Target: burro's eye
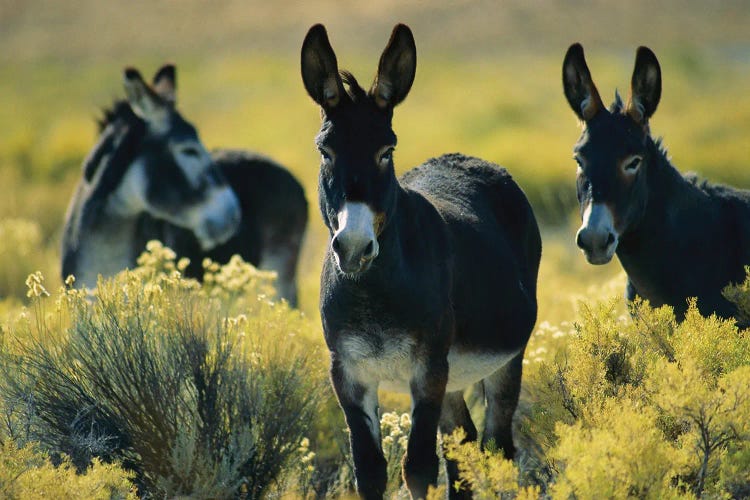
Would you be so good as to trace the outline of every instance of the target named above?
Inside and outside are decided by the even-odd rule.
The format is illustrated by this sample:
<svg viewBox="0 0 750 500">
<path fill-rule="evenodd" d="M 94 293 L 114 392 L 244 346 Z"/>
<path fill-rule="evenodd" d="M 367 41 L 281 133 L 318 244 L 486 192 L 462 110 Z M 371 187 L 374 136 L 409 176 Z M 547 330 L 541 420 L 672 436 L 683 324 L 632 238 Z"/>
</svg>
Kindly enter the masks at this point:
<svg viewBox="0 0 750 500">
<path fill-rule="evenodd" d="M 377 163 L 383 168 L 387 167 L 392 162 L 393 158 L 393 153 L 395 148 L 392 146 L 386 146 L 379 151 L 377 158 Z"/>
<path fill-rule="evenodd" d="M 638 155 L 633 155 L 623 160 L 623 168 L 624 172 L 629 174 L 633 174 L 637 172 L 642 162 L 642 157 Z"/>
<path fill-rule="evenodd" d="M 183 155 L 194 158 L 197 158 L 201 156 L 201 152 L 200 151 L 197 147 L 193 146 L 185 146 L 180 149 L 180 153 Z"/>
<path fill-rule="evenodd" d="M 579 190 L 584 193 L 589 191 L 591 186 L 590 181 L 585 175 L 581 174 L 579 174 L 578 179 L 578 183 L 580 188 Z"/>
<path fill-rule="evenodd" d="M 321 161 L 326 164 L 329 164 L 333 162 L 333 153 L 327 148 L 321 146 L 321 147 L 318 148 L 321 156 Z"/>
</svg>

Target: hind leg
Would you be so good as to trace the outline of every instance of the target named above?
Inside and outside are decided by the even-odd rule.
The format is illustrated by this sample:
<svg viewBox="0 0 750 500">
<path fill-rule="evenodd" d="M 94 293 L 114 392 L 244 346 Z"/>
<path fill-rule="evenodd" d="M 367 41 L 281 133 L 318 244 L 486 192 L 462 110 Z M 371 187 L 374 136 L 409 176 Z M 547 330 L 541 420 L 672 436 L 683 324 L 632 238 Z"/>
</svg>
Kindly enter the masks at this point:
<svg viewBox="0 0 750 500">
<path fill-rule="evenodd" d="M 461 391 L 456 392 L 446 393 L 443 402 L 439 425 L 440 432 L 445 436 L 454 432 L 457 428 L 462 427 L 466 434 L 466 438 L 462 442 L 472 442 L 477 440 L 477 430 L 473 423 L 467 406 Z M 446 466 L 449 497 L 451 499 L 472 498 L 470 490 L 464 486 L 457 490 L 454 486 L 459 479 L 458 467 L 455 462 L 446 458 Z"/>
<path fill-rule="evenodd" d="M 269 248 L 263 253 L 258 268 L 264 270 L 269 270 L 277 272 L 277 279 L 275 283 L 278 298 L 282 298 L 286 300 L 292 308 L 297 306 L 296 270 L 298 253 L 296 250 L 286 247 Z"/>
<path fill-rule="evenodd" d="M 498 449 L 502 449 L 507 459 L 513 459 L 515 455 L 515 448 L 512 437 L 512 418 L 518 404 L 521 386 L 523 351 L 522 350 L 504 366 L 488 377 L 483 380 L 485 392 L 486 411 L 484 433 L 482 439 L 482 447 L 486 448 L 492 441 Z"/>
</svg>

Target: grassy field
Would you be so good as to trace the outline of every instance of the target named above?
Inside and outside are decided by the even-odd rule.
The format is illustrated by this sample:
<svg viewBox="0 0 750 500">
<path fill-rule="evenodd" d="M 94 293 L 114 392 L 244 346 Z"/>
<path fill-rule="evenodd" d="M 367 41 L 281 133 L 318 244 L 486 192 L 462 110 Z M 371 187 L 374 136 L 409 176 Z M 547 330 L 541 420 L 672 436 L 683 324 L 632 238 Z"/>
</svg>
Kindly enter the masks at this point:
<svg viewBox="0 0 750 500">
<path fill-rule="evenodd" d="M 660 59 L 663 76 L 662 101 L 650 125 L 654 135 L 663 136 L 674 163 L 681 171 L 694 171 L 710 179 L 750 188 L 750 46 L 750 2 L 633 2 L 629 3 L 540 1 L 382 2 L 366 4 L 328 0 L 271 2 L 252 1 L 74 2 L 9 0 L 0 3 L 0 241 L 0 318 L 11 323 L 27 302 L 24 280 L 29 273 L 41 269 L 51 291 L 59 287 L 59 245 L 64 212 L 79 174 L 80 163 L 97 138 L 95 120 L 112 101 L 123 96 L 121 74 L 124 65 L 136 65 L 147 76 L 166 60 L 178 65 L 178 105 L 185 117 L 196 125 L 207 147 L 236 147 L 262 151 L 286 165 L 304 184 L 312 210 L 299 272 L 301 308 L 309 320 L 312 336 L 321 341 L 317 310 L 319 270 L 327 235 L 317 210 L 316 194 L 318 155 L 312 143 L 319 126 L 319 112 L 304 90 L 299 73 L 299 47 L 307 28 L 314 22 L 325 22 L 341 67 L 350 69 L 366 85 L 394 22 L 406 22 L 414 29 L 419 57 L 416 81 L 407 100 L 395 111 L 394 128 L 400 139 L 394 162 L 402 172 L 432 156 L 456 150 L 493 161 L 507 167 L 530 198 L 543 227 L 544 248 L 539 283 L 539 323 L 526 355 L 531 360 L 551 360 L 566 348 L 566 335 L 552 335 L 579 320 L 580 301 L 604 300 L 621 295 L 625 278 L 617 262 L 599 268 L 587 265 L 573 243 L 577 219 L 572 149 L 581 129 L 563 96 L 560 79 L 562 58 L 570 42 L 583 41 L 592 75 L 607 102 L 618 88 L 626 95 L 637 45 L 648 44 Z M 384 394 L 387 409 L 405 409 L 404 400 Z M 625 312 L 620 300 L 616 313 Z"/>
</svg>

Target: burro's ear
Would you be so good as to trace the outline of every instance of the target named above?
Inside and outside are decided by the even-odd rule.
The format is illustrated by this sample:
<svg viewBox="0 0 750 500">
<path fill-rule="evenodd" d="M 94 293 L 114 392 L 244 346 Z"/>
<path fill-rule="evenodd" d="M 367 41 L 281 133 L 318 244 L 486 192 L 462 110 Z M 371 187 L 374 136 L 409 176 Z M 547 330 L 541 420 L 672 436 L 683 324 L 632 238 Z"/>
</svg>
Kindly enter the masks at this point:
<svg viewBox="0 0 750 500">
<path fill-rule="evenodd" d="M 165 101 L 172 104 L 176 104 L 176 68 L 174 64 L 164 64 L 156 73 L 152 81 L 153 90 Z"/>
<path fill-rule="evenodd" d="M 585 60 L 583 48 L 578 42 L 569 47 L 564 59 L 562 71 L 563 88 L 566 97 L 572 109 L 581 120 L 589 121 L 604 107 Z"/>
<path fill-rule="evenodd" d="M 416 47 L 413 35 L 409 27 L 403 24 L 399 24 L 394 27 L 389 41 L 381 56 L 376 77 L 371 88 L 370 93 L 374 98 L 377 105 L 381 108 L 395 107 L 406 97 L 413 83 L 415 77 L 417 60 Z"/>
<path fill-rule="evenodd" d="M 346 94 L 339 73 L 336 56 L 329 41 L 325 27 L 321 24 L 316 24 L 310 28 L 304 40 L 301 51 L 301 70 L 303 82 L 308 93 L 318 104 L 326 110 L 332 109 L 339 105 Z"/>
<path fill-rule="evenodd" d="M 136 69 L 129 67 L 124 70 L 124 85 L 128 101 L 133 111 L 145 121 L 154 125 L 159 125 L 166 120 L 165 105 L 164 101 L 154 92 L 143 79 L 141 75 Z"/>
<path fill-rule="evenodd" d="M 626 112 L 634 121 L 645 126 L 650 118 L 656 110 L 660 99 L 662 86 L 660 65 L 654 53 L 648 47 L 642 46 L 637 49 L 635 65 L 631 81 L 631 92 L 626 108 Z"/>
</svg>

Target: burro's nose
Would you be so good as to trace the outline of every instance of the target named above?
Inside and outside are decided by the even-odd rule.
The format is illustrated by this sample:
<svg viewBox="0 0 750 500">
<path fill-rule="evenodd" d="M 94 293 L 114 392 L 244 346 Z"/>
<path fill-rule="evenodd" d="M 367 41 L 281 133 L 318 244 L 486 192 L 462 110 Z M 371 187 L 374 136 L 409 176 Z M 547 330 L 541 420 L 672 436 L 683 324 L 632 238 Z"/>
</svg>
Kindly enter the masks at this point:
<svg viewBox="0 0 750 500">
<path fill-rule="evenodd" d="M 198 213 L 200 218 L 194 232 L 204 251 L 209 250 L 229 240 L 238 230 L 241 220 L 241 211 L 239 201 L 235 193 L 229 186 L 224 187 L 212 187 L 205 203 L 192 211 Z"/>
<path fill-rule="evenodd" d="M 375 217 L 373 212 L 367 204 L 359 202 L 347 202 L 338 214 L 339 227 L 333 236 L 331 242 L 331 248 L 338 266 L 344 274 L 357 274 L 366 271 L 372 262 L 378 255 L 379 247 L 374 228 Z"/>
<path fill-rule="evenodd" d="M 601 203 L 592 203 L 586 209 L 583 216 L 583 223 L 576 235 L 576 244 L 583 252 L 590 264 L 607 264 L 612 258 L 616 250 L 618 242 L 618 236 L 614 226 L 613 216 L 609 208 Z"/>
</svg>

